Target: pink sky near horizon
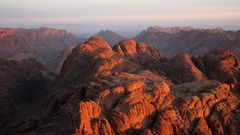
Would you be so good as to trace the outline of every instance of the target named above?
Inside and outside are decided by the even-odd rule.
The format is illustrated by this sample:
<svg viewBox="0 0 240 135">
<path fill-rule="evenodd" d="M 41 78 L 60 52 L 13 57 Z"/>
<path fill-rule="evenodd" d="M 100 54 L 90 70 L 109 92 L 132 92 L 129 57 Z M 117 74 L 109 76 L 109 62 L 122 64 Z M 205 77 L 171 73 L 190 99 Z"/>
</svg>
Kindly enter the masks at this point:
<svg viewBox="0 0 240 135">
<path fill-rule="evenodd" d="M 172 25 L 176 25 L 181 22 L 187 25 L 199 24 L 199 20 L 204 25 L 213 24 L 220 25 L 218 24 L 236 25 L 240 24 L 240 0 L 166 0 L 117 0 L 90 0 L 86 1 L 80 0 L 27 0 L 0 0 L 0 25 L 5 24 L 37 24 L 58 23 L 98 24 L 148 24 L 155 25 L 163 23 L 168 23 Z"/>
</svg>

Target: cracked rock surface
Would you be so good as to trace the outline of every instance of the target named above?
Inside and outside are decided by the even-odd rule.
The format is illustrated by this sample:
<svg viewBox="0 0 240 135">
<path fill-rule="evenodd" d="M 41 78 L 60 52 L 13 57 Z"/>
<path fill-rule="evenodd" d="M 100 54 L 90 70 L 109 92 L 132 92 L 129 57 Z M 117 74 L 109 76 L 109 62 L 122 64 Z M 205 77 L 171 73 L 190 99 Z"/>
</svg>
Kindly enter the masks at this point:
<svg viewBox="0 0 240 135">
<path fill-rule="evenodd" d="M 211 52 L 204 57 L 196 57 L 195 59 L 186 54 L 180 55 L 172 59 L 167 59 L 161 52 L 142 43 L 138 43 L 133 40 L 124 40 L 112 47 L 108 43 L 98 36 L 94 36 L 83 44 L 74 48 L 70 56 L 65 60 L 60 74 L 57 78 L 54 84 L 53 93 L 46 98 L 41 114 L 38 118 L 26 121 L 16 128 L 17 134 L 48 134 L 52 135 L 56 134 L 95 135 L 135 134 L 152 135 L 180 135 L 184 134 L 189 135 L 217 135 L 221 134 L 238 135 L 240 128 L 240 103 L 238 91 L 239 60 L 234 58 L 234 54 L 230 53 L 223 53 Z M 211 74 L 221 74 L 233 77 L 233 83 Z M 223 67 L 216 67 L 217 65 L 210 65 L 211 62 L 203 62 L 202 67 L 199 66 L 201 61 L 214 61 Z M 35 123 L 34 127 L 28 126 Z"/>
</svg>

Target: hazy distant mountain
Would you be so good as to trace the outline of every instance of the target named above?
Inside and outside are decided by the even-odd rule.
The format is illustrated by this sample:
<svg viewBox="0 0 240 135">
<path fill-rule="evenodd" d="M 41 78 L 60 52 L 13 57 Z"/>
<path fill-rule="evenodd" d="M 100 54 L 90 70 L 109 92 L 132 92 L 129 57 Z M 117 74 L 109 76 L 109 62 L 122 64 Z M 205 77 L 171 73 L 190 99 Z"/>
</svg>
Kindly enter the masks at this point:
<svg viewBox="0 0 240 135">
<path fill-rule="evenodd" d="M 97 34 L 97 35 L 101 37 L 105 40 L 112 45 L 114 45 L 120 41 L 125 39 L 126 38 L 121 35 L 109 30 L 104 30 L 106 31 L 103 30 L 101 31 Z"/>
<path fill-rule="evenodd" d="M 201 55 L 205 54 L 211 50 L 215 48 L 223 48 L 231 50 L 237 54 L 239 57 L 240 55 L 240 36 L 234 32 L 229 31 L 225 31 L 219 28 L 217 29 L 197 29 L 189 27 L 177 27 L 169 28 L 155 27 L 151 27 L 146 30 L 143 31 L 138 35 L 135 38 L 137 41 L 144 42 L 155 47 L 159 48 L 168 55 L 173 56 L 179 53 L 183 53 L 186 52 L 192 54 L 201 54 Z"/>
<path fill-rule="evenodd" d="M 40 25 L 40 26 L 59 29 L 63 29 L 76 35 L 80 35 L 86 38 L 90 38 L 89 37 L 94 35 L 100 31 L 106 29 L 111 30 L 118 33 L 118 34 L 122 35 L 127 38 L 132 38 L 138 34 L 143 29 L 147 27 L 146 25 L 103 25 L 79 24 L 47 24 L 45 25 Z M 25 27 L 29 28 L 29 26 L 23 26 L 21 27 Z"/>
<path fill-rule="evenodd" d="M 55 63 L 54 60 L 59 57 L 59 53 L 68 47 L 77 45 L 81 43 L 83 43 L 84 39 L 82 38 L 78 38 L 72 34 L 68 33 L 64 30 L 46 28 L 32 29 L 19 29 L 1 28 L 0 31 L 0 58 L 19 60 L 30 58 L 35 58 L 39 61 L 43 63 L 47 67 L 53 71 L 55 72 L 58 64 Z"/>
</svg>

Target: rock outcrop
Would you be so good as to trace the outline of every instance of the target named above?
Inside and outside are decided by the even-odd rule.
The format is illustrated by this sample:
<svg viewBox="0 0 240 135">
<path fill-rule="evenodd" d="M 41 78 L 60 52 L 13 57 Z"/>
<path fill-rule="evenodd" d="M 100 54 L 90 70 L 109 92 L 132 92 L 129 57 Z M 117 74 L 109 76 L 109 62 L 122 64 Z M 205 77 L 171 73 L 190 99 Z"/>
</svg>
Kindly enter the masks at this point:
<svg viewBox="0 0 240 135">
<path fill-rule="evenodd" d="M 232 93 L 229 86 L 218 82 L 210 81 L 198 81 L 189 83 L 177 85 L 172 88 L 172 92 L 174 93 L 175 97 L 173 104 L 169 108 L 162 111 L 159 114 L 156 121 L 154 123 L 149 129 L 145 130 L 145 134 L 165 134 L 163 135 L 172 134 L 197 134 L 201 135 L 224 134 L 238 134 L 239 130 L 239 123 L 237 119 L 235 119 L 239 117 L 239 98 Z"/>
<path fill-rule="evenodd" d="M 126 57 L 128 60 L 138 64 L 138 66 L 139 66 L 144 69 L 149 69 L 153 72 L 158 74 L 162 72 L 160 67 L 162 67 L 162 62 L 164 62 L 166 58 L 164 54 L 164 53 L 159 50 L 149 46 L 143 43 L 138 43 L 135 41 L 131 39 L 127 39 L 120 42 L 114 46 L 113 45 L 113 50 Z"/>
<path fill-rule="evenodd" d="M 206 76 L 196 67 L 192 61 L 190 56 L 187 54 L 181 54 L 176 56 L 169 61 L 165 68 L 169 76 L 172 80 L 174 82 L 178 84 L 190 82 L 200 80 L 205 80 L 206 78 Z"/>
<path fill-rule="evenodd" d="M 224 82 L 230 84 L 235 84 L 239 82 L 240 80 L 240 62 L 238 58 L 235 54 L 230 51 L 223 49 L 216 49 L 205 55 L 204 60 L 207 66 L 207 71 L 210 78 Z"/>
<path fill-rule="evenodd" d="M 211 79 L 217 80 L 221 82 L 229 84 L 232 87 L 239 88 L 240 74 L 240 62 L 238 57 L 232 52 L 228 50 L 224 49 L 215 49 L 206 54 L 204 57 L 193 57 L 193 60 L 199 68 L 200 69 Z"/>
<path fill-rule="evenodd" d="M 212 77 L 208 74 L 211 71 L 208 63 L 203 62 L 202 68 L 198 69 L 200 61 L 205 61 L 205 57 L 196 57 L 193 61 L 187 54 L 179 55 L 172 59 L 165 58 L 161 52 L 142 43 L 138 43 L 133 40 L 124 40 L 112 47 L 108 43 L 98 36 L 94 36 L 83 44 L 73 49 L 69 57 L 65 60 L 61 71 L 55 82 L 54 91 L 46 99 L 40 116 L 33 120 L 28 120 L 17 126 L 11 131 L 17 134 L 71 134 L 80 135 L 101 134 L 105 135 L 126 134 L 161 135 L 197 134 L 202 135 L 223 134 L 238 135 L 240 127 L 240 102 L 239 97 L 236 92 L 226 81 L 221 78 L 212 78 L 213 80 L 208 80 Z M 215 61 L 222 64 L 227 62 L 228 76 L 237 63 L 231 53 L 219 53 L 216 50 L 209 53 L 206 57 L 211 56 L 208 60 Z M 215 66 L 211 68 L 218 72 Z M 171 66 L 167 70 L 166 66 Z M 224 60 L 220 63 L 218 60 Z M 220 56 L 221 54 L 225 57 Z"/>
</svg>

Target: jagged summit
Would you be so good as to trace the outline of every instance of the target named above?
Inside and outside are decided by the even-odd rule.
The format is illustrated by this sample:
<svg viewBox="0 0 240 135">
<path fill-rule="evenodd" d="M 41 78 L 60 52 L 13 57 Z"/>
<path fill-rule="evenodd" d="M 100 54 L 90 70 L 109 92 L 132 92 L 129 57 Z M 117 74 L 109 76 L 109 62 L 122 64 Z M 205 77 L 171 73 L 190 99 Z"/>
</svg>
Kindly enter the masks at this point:
<svg viewBox="0 0 240 135">
<path fill-rule="evenodd" d="M 194 28 L 190 26 L 186 27 L 167 27 L 156 26 L 152 27 L 147 28 L 146 32 L 147 31 L 156 32 L 161 32 L 171 34 L 175 34 L 181 31 L 189 31 L 194 29 Z"/>
<path fill-rule="evenodd" d="M 224 30 L 220 28 L 212 29 L 205 29 L 186 27 L 172 27 L 168 28 L 156 27 L 151 27 L 143 31 L 134 38 L 135 40 L 139 42 L 143 42 L 151 46 L 158 48 L 168 55 L 168 56 L 173 57 L 178 54 L 185 53 L 189 53 L 190 55 L 197 54 L 202 56 L 203 55 L 214 49 L 219 48 L 223 48 L 228 49 L 232 51 L 238 56 L 240 56 L 240 49 L 239 44 L 240 38 L 238 34 L 234 32 L 228 31 L 224 31 Z"/>
<path fill-rule="evenodd" d="M 145 31 L 158 32 L 159 32 L 171 34 L 176 34 L 182 31 L 194 31 L 205 32 L 218 33 L 222 33 L 225 31 L 221 28 L 208 29 L 204 28 L 195 28 L 191 26 L 181 27 L 167 27 L 156 26 L 152 27 L 147 28 L 147 30 Z"/>
</svg>

